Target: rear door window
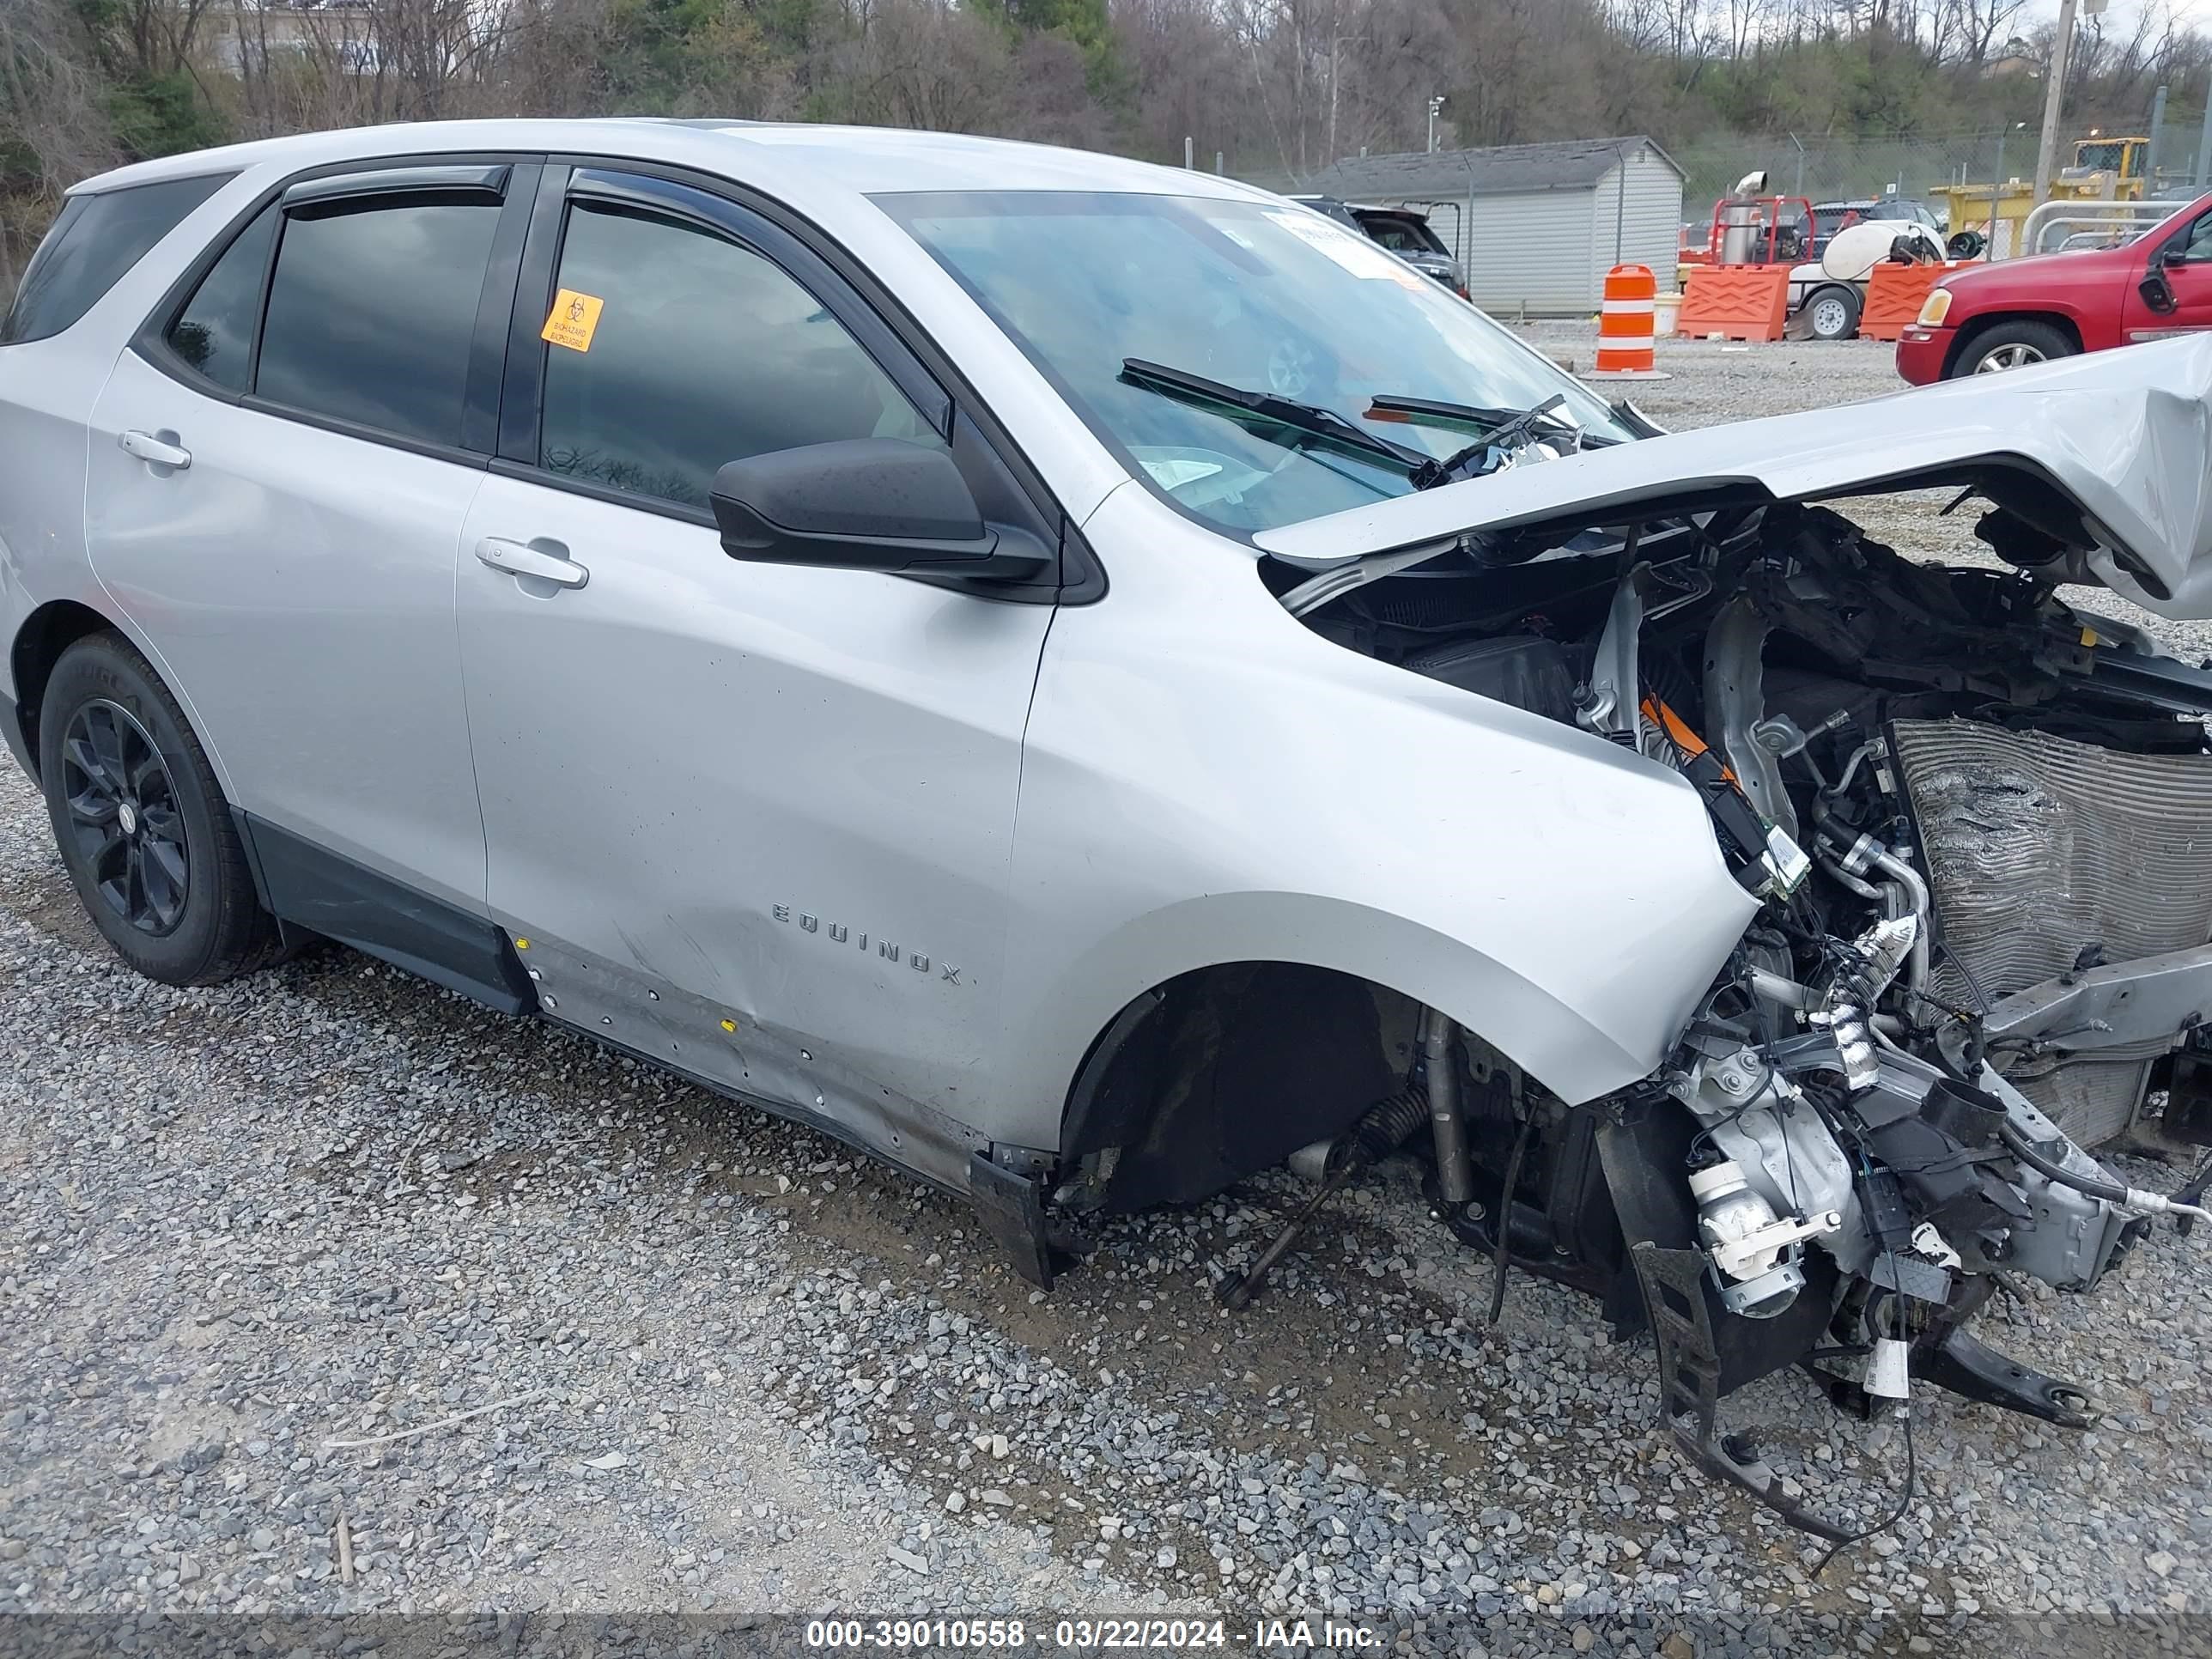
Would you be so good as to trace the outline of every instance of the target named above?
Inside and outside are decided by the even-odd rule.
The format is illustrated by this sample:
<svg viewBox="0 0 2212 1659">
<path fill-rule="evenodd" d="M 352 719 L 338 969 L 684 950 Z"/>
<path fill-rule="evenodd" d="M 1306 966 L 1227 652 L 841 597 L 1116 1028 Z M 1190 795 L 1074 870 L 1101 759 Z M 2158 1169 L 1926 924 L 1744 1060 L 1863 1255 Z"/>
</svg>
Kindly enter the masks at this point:
<svg viewBox="0 0 2212 1659">
<path fill-rule="evenodd" d="M 252 391 L 258 397 L 291 410 L 441 447 L 460 447 L 472 340 L 501 206 L 495 199 L 398 199 L 368 196 L 290 212 L 284 222 L 270 286 Z"/>
<path fill-rule="evenodd" d="M 0 345 L 27 343 L 56 336 L 76 323 L 157 243 L 234 175 L 224 173 L 167 180 L 72 198 L 33 259 L 7 318 L 0 323 Z"/>
</svg>

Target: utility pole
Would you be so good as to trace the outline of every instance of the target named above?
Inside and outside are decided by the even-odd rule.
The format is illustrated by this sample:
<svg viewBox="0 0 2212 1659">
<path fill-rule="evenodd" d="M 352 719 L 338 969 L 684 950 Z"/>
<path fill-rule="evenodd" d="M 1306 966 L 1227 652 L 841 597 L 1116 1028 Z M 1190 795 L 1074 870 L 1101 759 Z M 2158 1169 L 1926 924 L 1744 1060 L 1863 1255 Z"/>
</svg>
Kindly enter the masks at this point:
<svg viewBox="0 0 2212 1659">
<path fill-rule="evenodd" d="M 1328 67 L 1329 88 L 1326 161 L 1332 164 L 1339 159 L 1337 143 L 1339 106 L 1339 76 L 1342 36 L 1340 32 L 1332 34 Z"/>
<path fill-rule="evenodd" d="M 2049 181 L 2056 167 L 2059 120 L 2068 65 L 2071 52 L 2078 0 L 2063 0 L 2047 79 L 2045 104 L 2033 186 L 2033 205 L 2039 205 L 2048 198 Z M 2106 0 L 2086 0 L 2086 11 L 2092 15 L 2104 11 Z"/>
</svg>

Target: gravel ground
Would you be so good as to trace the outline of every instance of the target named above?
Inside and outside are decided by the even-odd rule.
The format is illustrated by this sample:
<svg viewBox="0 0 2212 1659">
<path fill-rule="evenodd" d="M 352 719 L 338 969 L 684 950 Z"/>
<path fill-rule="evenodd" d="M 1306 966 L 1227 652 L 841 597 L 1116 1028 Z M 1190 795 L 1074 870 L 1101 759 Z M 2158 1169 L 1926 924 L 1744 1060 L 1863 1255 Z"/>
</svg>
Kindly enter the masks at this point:
<svg viewBox="0 0 2212 1659">
<path fill-rule="evenodd" d="M 1259 1306 L 1239 1318 L 1216 1310 L 1214 1278 L 1248 1261 L 1300 1188 L 1273 1175 L 1201 1206 L 1115 1223 L 1086 1266 L 1047 1297 L 1009 1273 L 962 1206 L 786 1127 L 543 1024 L 504 1019 L 360 956 L 331 948 L 223 989 L 179 993 L 136 978 L 113 961 L 76 905 L 28 781 L 0 763 L 0 1594 L 25 1613 L 249 1614 L 252 1648 L 286 1651 L 283 1614 L 440 1615 L 390 1627 L 389 1650 L 458 1615 L 696 1613 L 725 1634 L 763 1613 L 1221 1613 L 1234 1640 L 1255 1616 L 1339 1614 L 1435 1651 L 1690 1654 L 2205 1650 L 2212 1579 L 2210 1240 L 2158 1229 L 2094 1296 L 2037 1295 L 1983 1317 L 1986 1339 L 2091 1391 L 2106 1412 L 2094 1432 L 2066 1433 L 1932 1393 L 1916 1404 L 1917 1498 L 1900 1526 L 1812 1580 L 1810 1541 L 1685 1467 L 1656 1437 L 1649 1346 L 1611 1343 L 1595 1302 L 1516 1274 L 1501 1325 L 1483 1322 L 1488 1275 L 1429 1223 L 1411 1169 L 1394 1164 L 1333 1206 Z M 1881 394 L 1893 387 L 1884 347 L 1673 345 L 1639 402 L 1669 426 Z M 1899 1430 L 1840 1420 L 1808 1384 L 1784 1376 L 1735 1397 L 1730 1416 L 1825 1507 L 1864 1524 L 1888 1511 L 1905 1470 Z M 1955 547 L 1960 529 L 1911 501 L 1865 515 L 1901 548 Z M 1533 331 L 1557 356 L 1588 353 L 1579 330 Z M 2136 1184 L 2172 1188 L 2177 1171 L 2130 1164 Z M 0 1638 L 75 1627 L 16 1619 Z M 2196 657 L 2203 630 L 2160 629 Z"/>
</svg>

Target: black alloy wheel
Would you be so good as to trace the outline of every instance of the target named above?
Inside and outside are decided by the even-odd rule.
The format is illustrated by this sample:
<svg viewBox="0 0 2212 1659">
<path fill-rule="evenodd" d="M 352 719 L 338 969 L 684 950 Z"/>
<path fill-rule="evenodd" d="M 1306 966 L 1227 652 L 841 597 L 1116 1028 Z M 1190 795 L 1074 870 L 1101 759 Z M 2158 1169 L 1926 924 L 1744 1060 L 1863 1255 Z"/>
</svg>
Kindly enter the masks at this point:
<svg viewBox="0 0 2212 1659">
<path fill-rule="evenodd" d="M 71 718 L 63 741 L 61 783 L 71 836 L 100 898 L 112 912 L 138 932 L 158 938 L 171 934 L 183 919 L 191 888 L 188 835 L 167 767 L 152 738 L 129 711 L 112 701 L 100 699 L 82 704 Z"/>
</svg>

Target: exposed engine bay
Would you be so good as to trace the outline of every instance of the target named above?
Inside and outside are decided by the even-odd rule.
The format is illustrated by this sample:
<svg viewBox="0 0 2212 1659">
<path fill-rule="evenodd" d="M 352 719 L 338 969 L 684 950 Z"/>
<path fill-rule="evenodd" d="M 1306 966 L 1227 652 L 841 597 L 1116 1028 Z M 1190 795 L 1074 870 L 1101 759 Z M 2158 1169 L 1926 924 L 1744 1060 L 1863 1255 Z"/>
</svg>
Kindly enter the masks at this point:
<svg viewBox="0 0 2212 1659">
<path fill-rule="evenodd" d="M 2173 1199 L 2129 1188 L 2087 1149 L 2124 1140 L 2187 1158 L 2212 1138 L 2212 674 L 2162 656 L 2143 635 L 2059 598 L 2081 575 L 2014 497 L 1986 514 L 1980 532 L 2013 566 L 1942 568 L 1905 559 L 1826 507 L 1734 501 L 1481 536 L 1355 573 L 1261 567 L 1288 610 L 1346 648 L 1594 734 L 1678 771 L 1705 800 L 1721 854 L 1761 908 L 1667 1061 L 1644 1082 L 1606 1100 L 1569 1106 L 1433 1010 L 1413 1010 L 1410 1069 L 1327 1159 L 1331 1187 L 1408 1136 L 1431 1141 L 1437 1213 L 1497 1267 L 1496 1298 L 1509 1261 L 1601 1295 L 1619 1324 L 1652 1326 L 1667 1413 L 1686 1450 L 1810 1532 L 1846 1537 L 1719 1423 L 1720 1398 L 1749 1380 L 1799 1364 L 1862 1411 L 1925 1382 L 2066 1425 L 2089 1420 L 2080 1393 L 1982 1346 L 1964 1328 L 2008 1274 L 2076 1291 L 2094 1288 L 2160 1214 L 2202 1219 L 2203 1174 Z M 1226 1297 L 1247 1301 L 1290 1234 Z"/>
</svg>

